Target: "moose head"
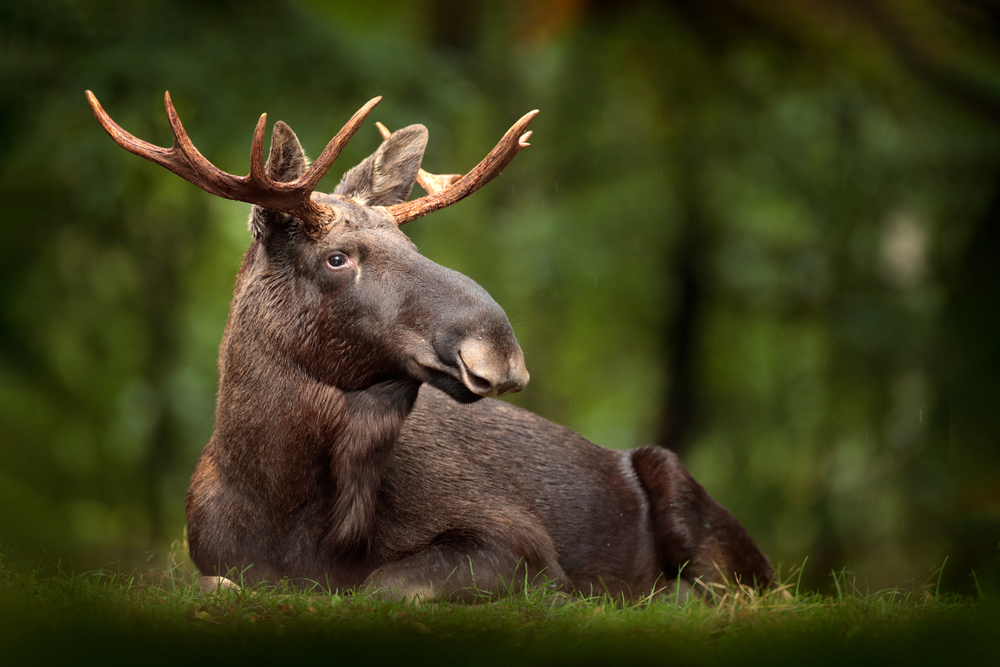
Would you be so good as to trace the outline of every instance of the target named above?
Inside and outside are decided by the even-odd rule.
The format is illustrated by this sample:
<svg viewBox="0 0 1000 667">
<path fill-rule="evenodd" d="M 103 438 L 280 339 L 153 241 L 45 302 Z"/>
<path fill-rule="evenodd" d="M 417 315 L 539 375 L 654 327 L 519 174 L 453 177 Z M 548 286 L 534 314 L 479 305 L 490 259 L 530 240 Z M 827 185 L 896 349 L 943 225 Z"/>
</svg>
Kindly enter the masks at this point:
<svg viewBox="0 0 1000 667">
<path fill-rule="evenodd" d="M 249 174 L 241 178 L 219 170 L 198 152 L 185 131 L 167 92 L 164 102 L 175 142 L 169 150 L 138 139 L 121 128 L 108 115 L 89 90 L 87 97 L 100 124 L 122 148 L 161 165 L 213 195 L 254 204 L 250 219 L 254 242 L 238 283 L 226 339 L 230 342 L 265 337 L 268 354 L 284 355 L 311 378 L 346 391 L 359 390 L 382 381 L 404 378 L 433 385 L 462 403 L 519 391 L 529 382 L 523 356 L 504 312 L 488 293 L 464 275 L 438 265 L 419 254 L 399 226 L 463 199 L 497 175 L 527 143 L 531 133 L 525 130 L 538 111 L 527 113 L 509 130 L 485 159 L 465 176 L 431 174 L 419 168 L 429 135 L 423 125 L 412 125 L 392 134 L 379 123 L 384 141 L 375 153 L 348 172 L 331 195 L 314 189 L 381 97 L 369 101 L 351 118 L 310 167 L 295 133 L 282 121 L 273 126 L 270 154 L 265 165 L 263 154 L 266 114 L 262 114 L 253 133 Z M 419 182 L 428 195 L 407 203 L 414 182 Z M 223 354 L 242 354 L 243 346 L 224 343 Z"/>
</svg>

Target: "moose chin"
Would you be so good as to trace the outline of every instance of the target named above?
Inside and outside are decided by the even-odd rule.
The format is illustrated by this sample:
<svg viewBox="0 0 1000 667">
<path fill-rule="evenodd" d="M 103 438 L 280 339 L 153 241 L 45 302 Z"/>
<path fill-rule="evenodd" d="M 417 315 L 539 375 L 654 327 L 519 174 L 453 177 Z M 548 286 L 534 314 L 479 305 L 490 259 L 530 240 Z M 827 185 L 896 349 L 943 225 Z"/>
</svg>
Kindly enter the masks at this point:
<svg viewBox="0 0 1000 667">
<path fill-rule="evenodd" d="M 373 154 L 347 172 L 332 194 L 315 192 L 317 184 L 381 98 L 372 99 L 354 115 L 310 166 L 294 132 L 283 121 L 274 124 L 269 157 L 264 162 L 265 113 L 254 130 L 248 176 L 238 177 L 218 170 L 192 145 L 167 94 L 164 102 L 175 142 L 169 150 L 138 139 L 115 124 L 89 90 L 87 98 L 99 122 L 120 147 L 161 165 L 213 195 L 249 203 L 252 241 L 240 268 L 221 345 L 215 430 L 196 464 L 187 498 L 190 556 L 203 575 L 217 582 L 237 571 L 245 583 L 285 580 L 338 590 L 367 589 L 391 599 L 477 600 L 540 585 L 572 593 L 605 592 L 632 600 L 682 587 L 733 582 L 764 587 L 773 584 L 773 568 L 736 518 L 698 484 L 668 449 L 649 447 L 619 452 L 599 447 L 569 430 L 493 397 L 522 390 L 530 379 L 523 356 L 503 309 L 475 282 L 420 255 L 400 226 L 466 197 L 500 173 L 527 144 L 536 110 L 519 119 L 480 164 L 464 176 L 431 174 L 420 168 L 429 133 L 419 124 L 391 133 L 379 123 L 383 141 Z M 414 183 L 419 183 L 427 195 L 407 202 Z"/>
</svg>

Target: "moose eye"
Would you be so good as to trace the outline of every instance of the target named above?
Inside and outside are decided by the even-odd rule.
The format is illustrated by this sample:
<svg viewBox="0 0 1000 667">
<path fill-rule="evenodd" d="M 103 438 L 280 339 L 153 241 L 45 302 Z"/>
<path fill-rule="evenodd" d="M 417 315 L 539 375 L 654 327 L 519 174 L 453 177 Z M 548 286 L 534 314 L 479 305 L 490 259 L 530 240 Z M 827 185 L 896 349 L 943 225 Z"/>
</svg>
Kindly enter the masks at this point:
<svg viewBox="0 0 1000 667">
<path fill-rule="evenodd" d="M 340 268 L 344 266 L 348 263 L 348 258 L 343 252 L 335 252 L 328 256 L 326 262 L 328 267 L 332 269 Z"/>
</svg>

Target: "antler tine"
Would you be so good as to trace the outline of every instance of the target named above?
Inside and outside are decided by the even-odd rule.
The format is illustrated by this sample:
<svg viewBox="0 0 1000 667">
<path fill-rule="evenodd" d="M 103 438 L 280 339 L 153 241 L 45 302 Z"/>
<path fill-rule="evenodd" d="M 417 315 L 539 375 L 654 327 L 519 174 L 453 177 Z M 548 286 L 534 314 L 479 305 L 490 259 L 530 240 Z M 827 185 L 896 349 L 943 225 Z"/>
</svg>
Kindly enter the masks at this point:
<svg viewBox="0 0 1000 667">
<path fill-rule="evenodd" d="M 397 225 L 401 225 L 457 202 L 481 187 L 498 175 L 522 148 L 527 147 L 531 132 L 525 132 L 526 128 L 537 114 L 537 109 L 526 114 L 513 125 L 501 139 L 493 150 L 470 172 L 447 186 L 433 192 L 421 182 L 422 187 L 430 193 L 426 196 L 415 200 L 385 207 L 395 220 Z M 432 188 L 436 185 L 430 184 Z"/>
<path fill-rule="evenodd" d="M 249 179 L 256 183 L 262 183 L 270 180 L 266 173 L 264 153 L 263 145 L 266 128 L 266 123 L 267 113 L 262 113 L 255 128 L 251 146 Z"/>
<path fill-rule="evenodd" d="M 380 95 L 369 101 L 355 113 L 342 129 L 330 142 L 304 175 L 291 183 L 304 186 L 308 185 L 310 193 L 325 175 L 348 142 L 361 126 L 373 108 L 383 99 Z"/>
<path fill-rule="evenodd" d="M 215 195 L 229 199 L 242 200 L 240 187 L 245 179 L 232 175 L 217 168 L 200 153 L 188 136 L 172 103 L 169 91 L 165 91 L 164 103 L 174 140 L 173 145 L 164 156 L 166 160 L 157 162 L 189 181 Z M 258 120 L 259 127 L 265 119 Z"/>
<path fill-rule="evenodd" d="M 325 220 L 321 207 L 312 201 L 311 193 L 381 97 L 373 98 L 357 112 L 331 141 L 305 174 L 292 182 L 275 182 L 267 176 L 264 161 L 263 141 L 266 128 L 266 114 L 262 114 L 255 128 L 251 147 L 250 174 L 240 177 L 221 171 L 201 155 L 188 136 L 172 103 L 169 92 L 165 93 L 164 103 L 174 139 L 174 145 L 168 149 L 141 140 L 126 131 L 111 119 L 89 89 L 86 95 L 95 116 L 105 130 L 120 147 L 158 164 L 214 195 L 229 199 L 260 205 L 294 215 L 302 220 L 308 233 L 315 233 L 322 229 Z"/>
<path fill-rule="evenodd" d="M 382 97 L 378 96 L 370 100 L 357 111 L 327 145 L 319 156 L 302 176 L 288 183 L 276 183 L 268 178 L 267 182 L 277 190 L 287 189 L 296 193 L 302 193 L 302 197 L 293 207 L 285 208 L 270 206 L 294 215 L 303 221 L 306 233 L 315 236 L 321 233 L 327 220 L 320 206 L 311 200 L 311 194 L 321 180 L 326 174 L 345 146 L 361 126 L 373 108 L 381 101 Z"/>
<path fill-rule="evenodd" d="M 462 174 L 445 174 L 443 175 L 433 174 L 419 167 L 416 181 L 429 194 L 435 194 L 445 189 L 461 178 Z M 392 133 L 380 122 L 375 123 L 384 141 L 390 137 Z"/>
<path fill-rule="evenodd" d="M 127 132 L 111 119 L 92 92 L 88 90 L 86 95 L 95 116 L 102 126 L 119 146 L 133 153 L 160 165 L 214 195 L 229 199 L 274 206 L 282 208 L 263 196 L 270 181 L 263 172 L 263 136 L 266 125 L 266 114 L 262 114 L 255 129 L 251 155 L 251 174 L 247 177 L 238 177 L 221 171 L 204 158 L 190 140 L 172 103 L 169 92 L 164 94 L 164 103 L 174 140 L 173 146 L 168 149 L 144 141 Z"/>
<path fill-rule="evenodd" d="M 105 130 L 119 146 L 130 152 L 160 164 L 171 151 L 144 141 L 137 138 L 126 131 L 113 121 L 100 104 L 96 96 L 88 89 L 85 94 L 96 118 Z"/>
</svg>

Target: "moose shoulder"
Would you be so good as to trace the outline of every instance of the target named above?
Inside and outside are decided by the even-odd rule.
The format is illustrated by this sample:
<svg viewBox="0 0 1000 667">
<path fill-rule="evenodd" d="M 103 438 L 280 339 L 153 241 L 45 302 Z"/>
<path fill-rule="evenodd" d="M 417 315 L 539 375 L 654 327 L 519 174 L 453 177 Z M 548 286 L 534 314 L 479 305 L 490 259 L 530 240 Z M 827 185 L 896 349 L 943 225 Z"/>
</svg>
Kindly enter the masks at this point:
<svg viewBox="0 0 1000 667">
<path fill-rule="evenodd" d="M 263 158 L 264 115 L 254 131 L 249 176 L 235 177 L 212 166 L 190 142 L 167 95 L 166 105 L 175 145 L 168 150 L 137 139 L 114 123 L 88 90 L 95 116 L 120 146 L 173 171 L 212 194 L 253 204 L 250 222 L 253 240 L 240 269 L 220 352 L 216 427 L 196 466 L 187 499 L 191 558 L 204 575 L 223 576 L 238 569 L 247 581 L 287 579 L 345 589 L 372 587 L 391 597 L 468 599 L 546 583 L 569 591 L 601 590 L 636 598 L 665 588 L 673 580 L 716 582 L 731 579 L 768 586 L 774 577 L 771 565 L 733 515 L 709 496 L 668 450 L 646 447 L 624 452 L 606 450 L 557 425 L 491 397 L 522 390 L 529 379 L 523 356 L 502 308 L 475 282 L 420 255 L 398 226 L 465 197 L 496 176 L 527 143 L 533 111 L 515 124 L 481 163 L 465 176 L 429 174 L 420 168 L 428 131 L 418 124 L 391 134 L 379 124 L 384 140 L 374 154 L 346 173 L 332 195 L 313 190 L 379 98 L 371 101 L 354 116 L 310 167 L 295 134 L 281 121 L 274 126 L 269 158 Z M 406 202 L 415 181 L 429 193 Z"/>
</svg>

